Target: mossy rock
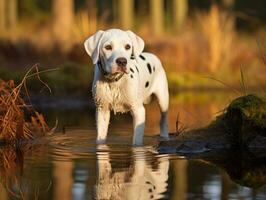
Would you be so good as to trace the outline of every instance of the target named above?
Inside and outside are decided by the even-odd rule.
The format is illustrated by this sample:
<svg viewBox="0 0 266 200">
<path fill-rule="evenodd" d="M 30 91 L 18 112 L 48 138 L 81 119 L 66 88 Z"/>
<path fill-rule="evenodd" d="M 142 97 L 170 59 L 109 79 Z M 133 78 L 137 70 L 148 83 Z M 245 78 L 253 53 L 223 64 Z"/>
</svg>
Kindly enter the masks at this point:
<svg viewBox="0 0 266 200">
<path fill-rule="evenodd" d="M 232 139 L 236 142 L 242 144 L 247 144 L 258 135 L 266 136 L 266 103 L 264 99 L 252 94 L 243 96 L 233 100 L 226 110 L 225 114 L 221 119 L 223 122 L 226 131 L 230 137 Z"/>
</svg>

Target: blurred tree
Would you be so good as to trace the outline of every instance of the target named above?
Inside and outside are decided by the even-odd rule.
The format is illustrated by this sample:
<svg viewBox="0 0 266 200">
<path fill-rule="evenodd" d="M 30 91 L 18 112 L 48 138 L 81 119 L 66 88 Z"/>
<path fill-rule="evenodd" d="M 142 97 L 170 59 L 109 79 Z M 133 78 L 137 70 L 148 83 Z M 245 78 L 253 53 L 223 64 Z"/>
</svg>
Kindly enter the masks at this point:
<svg viewBox="0 0 266 200">
<path fill-rule="evenodd" d="M 97 16 L 97 0 L 86 0 L 86 4 L 88 9 L 88 13 L 90 18 L 96 18 Z"/>
<path fill-rule="evenodd" d="M 152 30 L 154 35 L 160 35 L 163 31 L 164 11 L 164 1 L 162 0 L 150 0 L 150 4 L 151 18 L 151 22 Z"/>
<path fill-rule="evenodd" d="M 6 12 L 7 10 L 6 15 L 7 25 L 8 29 L 14 29 L 16 27 L 17 23 L 17 0 L 8 0 L 6 6 Z"/>
<path fill-rule="evenodd" d="M 188 11 L 188 0 L 173 0 L 173 10 L 174 26 L 174 30 L 179 32 L 184 23 L 187 17 Z"/>
<path fill-rule="evenodd" d="M 23 18 L 33 18 L 37 20 L 41 20 L 46 18 L 51 15 L 50 14 L 51 8 L 51 4 L 53 0 L 22 0 L 18 1 L 19 12 L 19 16 Z"/>
<path fill-rule="evenodd" d="M 222 0 L 222 3 L 225 8 L 229 9 L 233 9 L 233 8 L 235 1 L 236 0 Z"/>
<path fill-rule="evenodd" d="M 71 35 L 73 26 L 74 14 L 74 4 L 73 0 L 53 0 L 52 4 L 53 24 L 52 23 L 53 29 L 53 33 L 56 45 L 58 45 L 59 49 L 64 53 L 68 51 L 71 47 L 72 46 L 71 39 Z"/>
<path fill-rule="evenodd" d="M 133 14 L 134 4 L 133 0 L 119 0 L 119 7 L 118 14 L 119 12 L 118 19 L 119 25 L 120 25 L 122 29 L 130 29 L 132 28 Z"/>
<path fill-rule="evenodd" d="M 135 2 L 135 12 L 138 17 L 141 17 L 141 20 L 147 20 L 145 19 L 147 16 L 147 12 L 149 9 L 149 0 L 137 0 L 133 1 Z"/>
<path fill-rule="evenodd" d="M 88 16 L 89 20 L 87 25 L 89 26 L 89 30 L 87 31 L 92 32 L 96 31 L 97 27 L 97 0 L 86 0 L 86 3 L 88 12 Z"/>
<path fill-rule="evenodd" d="M 0 33 L 4 32 L 5 28 L 6 30 L 5 12 L 5 0 L 0 0 Z"/>
</svg>

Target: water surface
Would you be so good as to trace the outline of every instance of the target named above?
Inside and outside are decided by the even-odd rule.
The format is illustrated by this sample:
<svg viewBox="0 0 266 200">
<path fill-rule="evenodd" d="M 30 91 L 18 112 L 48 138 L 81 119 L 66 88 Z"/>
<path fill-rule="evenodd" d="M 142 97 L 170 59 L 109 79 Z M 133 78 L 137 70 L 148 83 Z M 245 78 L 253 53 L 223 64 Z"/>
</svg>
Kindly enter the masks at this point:
<svg viewBox="0 0 266 200">
<path fill-rule="evenodd" d="M 121 115 L 112 118 L 110 130 L 106 145 L 95 145 L 95 139 L 96 135 L 95 128 L 94 113 L 89 106 L 76 107 L 72 109 L 68 107 L 43 107 L 51 124 L 57 118 L 59 122 L 58 132 L 50 136 L 37 140 L 30 144 L 23 144 L 19 149 L 15 147 L 1 147 L 0 200 L 24 198 L 25 199 L 52 199 L 56 200 L 81 199 L 192 199 L 266 199 L 265 172 L 264 161 L 257 162 L 258 159 L 265 159 L 264 153 L 255 153 L 258 157 L 256 161 L 246 160 L 246 155 L 238 157 L 229 152 L 215 152 L 210 155 L 197 155 L 159 154 L 155 148 L 159 141 L 158 134 L 159 111 L 154 103 L 147 107 L 147 122 L 143 147 L 135 147 L 131 146 L 132 138 L 132 130 L 131 117 L 127 115 Z M 179 128 L 191 128 L 205 125 L 221 111 L 234 95 L 230 94 L 205 94 L 197 95 L 185 94 L 171 99 L 170 112 L 170 130 L 174 132 L 177 118 L 179 122 Z M 250 184 L 248 188 L 241 175 L 246 175 L 245 170 L 251 170 L 256 171 L 255 175 L 247 171 L 253 178 L 248 180 Z M 249 163 L 257 163 L 258 169 L 250 167 Z"/>
</svg>

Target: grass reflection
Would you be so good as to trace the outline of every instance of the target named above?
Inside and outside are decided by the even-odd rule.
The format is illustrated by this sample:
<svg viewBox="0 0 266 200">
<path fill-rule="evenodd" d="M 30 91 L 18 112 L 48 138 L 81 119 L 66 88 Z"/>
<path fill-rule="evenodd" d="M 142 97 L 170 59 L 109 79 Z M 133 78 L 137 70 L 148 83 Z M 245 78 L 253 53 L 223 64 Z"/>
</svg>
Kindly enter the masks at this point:
<svg viewBox="0 0 266 200">
<path fill-rule="evenodd" d="M 21 145 L 15 145 L 13 146 L 9 145 L 0 147 L 0 182 L 1 200 L 11 199 L 15 198 L 22 199 L 37 199 L 42 194 L 47 192 L 51 186 L 51 182 L 47 182 L 42 180 L 36 179 L 36 174 L 34 174 L 34 171 L 29 170 L 29 165 L 24 163 L 24 158 L 26 154 L 30 154 L 34 152 L 41 155 L 41 148 L 44 146 L 35 146 L 32 144 L 23 144 Z M 33 163 L 30 164 L 33 165 Z"/>
</svg>

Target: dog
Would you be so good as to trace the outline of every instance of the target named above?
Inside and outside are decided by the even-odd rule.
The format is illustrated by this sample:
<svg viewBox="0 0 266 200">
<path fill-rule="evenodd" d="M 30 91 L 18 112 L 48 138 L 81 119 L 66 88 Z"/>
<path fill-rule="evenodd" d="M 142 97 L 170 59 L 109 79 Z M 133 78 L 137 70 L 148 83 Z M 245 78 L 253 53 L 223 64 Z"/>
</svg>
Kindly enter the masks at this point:
<svg viewBox="0 0 266 200">
<path fill-rule="evenodd" d="M 92 92 L 96 107 L 97 141 L 98 144 L 105 143 L 107 135 L 111 109 L 115 113 L 119 112 L 123 113 L 128 111 L 132 114 L 134 134 L 133 139 L 133 145 L 142 145 L 145 125 L 145 111 L 144 104 L 148 104 L 154 95 L 157 98 L 161 112 L 160 127 L 160 136 L 164 138 L 168 138 L 168 115 L 169 99 L 168 84 L 166 74 L 160 61 L 154 54 L 143 52 L 144 48 L 144 43 L 143 39 L 131 31 L 125 31 L 118 29 L 110 29 L 105 31 L 100 30 L 85 40 L 84 45 L 86 52 L 91 57 L 94 67 L 94 75 L 92 88 Z"/>
<path fill-rule="evenodd" d="M 157 157 L 157 154 L 153 154 L 150 150 L 144 147 L 133 147 L 129 157 L 124 158 L 125 155 L 121 155 L 120 159 L 123 159 L 123 167 L 119 166 L 121 160 L 117 159 L 111 162 L 112 154 L 110 151 L 110 147 L 106 145 L 99 145 L 98 151 L 96 152 L 97 158 L 96 171 L 97 176 L 94 193 L 94 199 L 106 199 L 129 200 L 140 199 L 138 200 L 147 199 L 165 199 L 168 186 L 170 164 L 169 157 L 166 155 Z M 180 165 L 183 160 L 176 162 Z"/>
</svg>

